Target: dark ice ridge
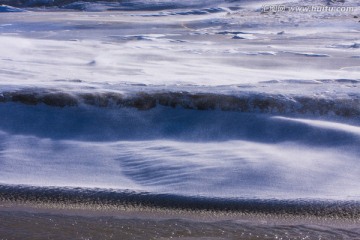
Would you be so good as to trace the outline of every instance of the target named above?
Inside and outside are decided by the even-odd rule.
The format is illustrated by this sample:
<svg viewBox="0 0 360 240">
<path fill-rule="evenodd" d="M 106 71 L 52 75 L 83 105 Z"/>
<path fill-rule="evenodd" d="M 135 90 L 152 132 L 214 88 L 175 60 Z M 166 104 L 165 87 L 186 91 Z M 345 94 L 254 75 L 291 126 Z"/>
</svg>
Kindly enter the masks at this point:
<svg viewBox="0 0 360 240">
<path fill-rule="evenodd" d="M 100 107 L 129 107 L 141 110 L 148 110 L 160 106 L 198 110 L 214 110 L 262 113 L 287 114 L 333 115 L 343 117 L 352 118 L 356 118 L 360 117 L 360 99 L 355 96 L 352 98 L 336 98 L 298 95 L 291 95 L 260 93 L 239 92 L 235 95 L 212 93 L 193 93 L 185 91 L 170 91 L 138 92 L 126 95 L 116 92 L 66 92 L 54 90 L 40 89 L 26 89 L 9 92 L 0 93 L 0 102 L 16 102 L 31 105 L 43 104 L 56 107 L 67 107 L 83 105 L 88 105 Z"/>
</svg>

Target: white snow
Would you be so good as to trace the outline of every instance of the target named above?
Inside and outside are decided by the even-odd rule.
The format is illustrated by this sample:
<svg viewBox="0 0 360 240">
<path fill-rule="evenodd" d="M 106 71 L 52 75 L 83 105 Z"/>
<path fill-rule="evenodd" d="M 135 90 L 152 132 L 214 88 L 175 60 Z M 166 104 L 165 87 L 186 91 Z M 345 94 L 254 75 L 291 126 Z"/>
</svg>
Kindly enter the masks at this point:
<svg viewBox="0 0 360 240">
<path fill-rule="evenodd" d="M 0 98 L 8 91 L 33 88 L 75 92 L 115 92 L 129 94 L 136 92 L 182 91 L 233 95 L 274 94 L 289 102 L 295 96 L 329 100 L 360 100 L 359 21 L 352 16 L 359 14 L 357 1 L 348 2 L 357 5 L 355 12 L 341 13 L 298 13 L 294 12 L 260 13 L 262 1 L 242 3 L 206 2 L 206 7 L 219 5 L 226 12 L 195 14 L 188 9 L 179 9 L 150 11 L 117 11 L 101 12 L 41 11 L 35 8 L 32 12 L 6 13 L 0 15 Z M 349 119 L 314 115 L 281 116 L 227 112 L 158 108 L 147 111 L 133 109 L 69 107 L 59 108 L 42 105 L 33 106 L 17 103 L 0 103 L 0 183 L 46 186 L 101 187 L 217 197 L 354 199 L 359 201 L 360 177 L 359 152 L 358 148 L 360 131 L 359 115 Z M 103 10 L 111 5 L 97 3 L 92 10 Z M 324 1 L 300 1 L 301 4 L 324 3 Z M 231 4 L 244 7 L 236 11 L 230 10 Z M 193 7 L 193 1 L 177 2 Z M 144 7 L 154 6 L 152 2 L 147 1 Z M 172 4 L 169 0 L 158 4 Z M 280 4 L 284 1 L 275 1 L 271 4 Z M 298 1 L 286 1 L 294 5 Z"/>
</svg>

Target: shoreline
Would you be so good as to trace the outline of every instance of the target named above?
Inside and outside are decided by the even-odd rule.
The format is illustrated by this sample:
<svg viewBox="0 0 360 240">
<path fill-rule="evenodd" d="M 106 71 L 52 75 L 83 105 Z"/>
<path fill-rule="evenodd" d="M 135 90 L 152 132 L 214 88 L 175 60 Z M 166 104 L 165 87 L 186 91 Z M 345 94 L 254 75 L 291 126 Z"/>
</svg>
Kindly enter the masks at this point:
<svg viewBox="0 0 360 240">
<path fill-rule="evenodd" d="M 221 216 L 210 213 L 201 214 L 169 211 L 164 213 L 159 210 L 147 211 L 131 210 L 123 211 L 119 210 L 111 211 L 96 209 L 79 209 L 75 210 L 63 209 L 58 209 L 37 205 L 26 205 L 0 202 L 0 234 L 5 239 L 24 239 L 28 238 L 37 239 L 140 239 L 239 239 L 247 240 L 262 239 L 353 239 L 360 235 L 359 223 L 354 223 L 339 220 L 290 218 L 277 216 Z"/>
<path fill-rule="evenodd" d="M 125 204 L 120 202 L 116 204 L 101 203 L 101 200 L 97 202 L 72 202 L 49 200 L 34 200 L 29 199 L 23 200 L 4 200 L 3 194 L 0 194 L 0 213 L 6 213 L 14 216 L 23 214 L 44 215 L 49 215 L 61 217 L 82 217 L 91 219 L 102 218 L 104 217 L 109 218 L 127 220 L 153 220 L 157 221 L 178 220 L 190 222 L 214 223 L 228 221 L 243 224 L 249 224 L 261 226 L 295 226 L 308 225 L 332 227 L 346 229 L 357 228 L 360 223 L 360 217 L 355 214 L 357 210 L 353 210 L 353 215 L 348 214 L 328 215 L 316 215 L 308 212 L 300 213 L 289 213 L 278 211 L 267 212 L 260 209 L 264 206 L 258 206 L 258 211 L 235 211 L 219 210 L 174 208 L 155 206 L 149 206 L 138 204 L 134 204 L 129 202 Z M 339 206 L 334 209 L 340 212 L 343 210 Z M 323 211 L 330 211 L 330 208 L 324 208 Z"/>
</svg>

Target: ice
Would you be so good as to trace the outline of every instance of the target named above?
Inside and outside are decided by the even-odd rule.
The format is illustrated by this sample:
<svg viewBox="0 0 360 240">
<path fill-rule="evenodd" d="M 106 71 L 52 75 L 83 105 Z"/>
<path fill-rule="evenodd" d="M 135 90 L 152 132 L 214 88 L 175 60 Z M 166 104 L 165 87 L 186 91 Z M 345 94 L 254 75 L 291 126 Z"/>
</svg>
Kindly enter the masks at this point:
<svg viewBox="0 0 360 240">
<path fill-rule="evenodd" d="M 9 6 L 5 5 L 0 5 L 0 12 L 23 12 L 27 10 L 22 9 Z"/>
<path fill-rule="evenodd" d="M 355 6 L 353 12 L 288 12 L 264 13 L 261 9 L 264 1 L 114 1 L 110 2 L 68 1 L 20 1 L 12 4 L 7 0 L 2 0 L 0 21 L 0 184 L 25 184 L 41 186 L 99 187 L 193 196 L 274 199 L 359 199 L 359 104 L 360 98 L 359 27 L 358 16 L 360 12 L 358 1 L 335 2 L 323 1 L 272 1 L 265 4 Z"/>
</svg>

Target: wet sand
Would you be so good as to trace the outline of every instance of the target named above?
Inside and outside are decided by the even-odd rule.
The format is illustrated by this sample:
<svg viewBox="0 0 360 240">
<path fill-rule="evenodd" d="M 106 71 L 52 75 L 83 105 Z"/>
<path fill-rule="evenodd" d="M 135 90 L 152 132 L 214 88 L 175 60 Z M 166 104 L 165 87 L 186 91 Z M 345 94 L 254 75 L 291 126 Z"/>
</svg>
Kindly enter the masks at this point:
<svg viewBox="0 0 360 240">
<path fill-rule="evenodd" d="M 360 235 L 359 218 L 329 218 L 325 217 L 273 214 L 214 211 L 200 211 L 133 206 L 121 207 L 91 204 L 76 204 L 29 202 L 21 202 L 1 201 L 0 206 L 0 227 L 1 239 L 109 239 L 246 239 L 356 239 Z"/>
</svg>

